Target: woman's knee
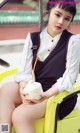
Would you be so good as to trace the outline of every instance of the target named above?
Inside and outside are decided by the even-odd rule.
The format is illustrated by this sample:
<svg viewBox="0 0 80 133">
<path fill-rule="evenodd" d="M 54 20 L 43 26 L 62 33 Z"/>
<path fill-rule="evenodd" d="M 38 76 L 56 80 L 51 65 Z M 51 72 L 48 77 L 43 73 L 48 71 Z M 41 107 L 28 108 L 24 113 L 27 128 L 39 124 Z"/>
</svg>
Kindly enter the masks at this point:
<svg viewBox="0 0 80 133">
<path fill-rule="evenodd" d="M 17 124 L 20 124 L 25 121 L 25 119 L 24 112 L 18 108 L 17 108 L 13 111 L 12 116 L 12 122 L 14 126 L 16 125 L 17 127 Z M 26 117 L 26 119 L 27 119 L 27 118 Z"/>
<path fill-rule="evenodd" d="M 44 116 L 45 112 L 45 111 L 47 100 L 46 100 L 42 103 L 31 105 L 26 105 L 22 104 L 13 111 L 12 118 L 13 124 L 16 125 L 18 123 L 29 122 L 33 122 L 35 120 L 40 118 Z"/>
<path fill-rule="evenodd" d="M 18 84 L 14 82 L 10 83 L 7 83 L 2 86 L 0 90 L 0 98 L 2 98 L 6 100 L 6 98 L 13 98 L 13 97 L 18 89 Z"/>
</svg>

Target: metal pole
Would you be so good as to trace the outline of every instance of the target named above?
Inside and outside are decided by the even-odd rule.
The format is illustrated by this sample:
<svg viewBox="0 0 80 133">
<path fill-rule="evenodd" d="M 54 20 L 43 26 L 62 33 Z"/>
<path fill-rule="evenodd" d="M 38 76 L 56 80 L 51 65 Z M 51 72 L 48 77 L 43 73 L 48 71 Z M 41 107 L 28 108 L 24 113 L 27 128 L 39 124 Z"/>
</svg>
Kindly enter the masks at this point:
<svg viewBox="0 0 80 133">
<path fill-rule="evenodd" d="M 43 19 L 43 0 L 38 0 L 39 4 L 39 31 L 43 30 L 42 29 Z"/>
</svg>

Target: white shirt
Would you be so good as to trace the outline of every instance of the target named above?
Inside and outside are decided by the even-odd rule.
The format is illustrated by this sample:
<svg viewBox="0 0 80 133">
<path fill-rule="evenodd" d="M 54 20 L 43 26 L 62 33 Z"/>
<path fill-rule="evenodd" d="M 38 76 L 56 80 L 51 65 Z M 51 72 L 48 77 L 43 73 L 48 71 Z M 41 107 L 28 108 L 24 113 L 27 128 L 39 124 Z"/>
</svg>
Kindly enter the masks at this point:
<svg viewBox="0 0 80 133">
<path fill-rule="evenodd" d="M 54 85 L 57 87 L 60 92 L 64 90 L 70 91 L 70 93 L 73 89 L 73 85 L 78 75 L 79 71 L 79 67 L 80 53 L 79 55 L 80 47 L 80 36 L 76 35 L 72 35 L 69 41 L 67 53 L 66 60 L 66 69 L 63 75 L 58 80 L 57 78 L 57 82 Z M 24 80 L 28 81 L 32 79 L 32 67 L 33 53 L 32 49 L 31 49 L 33 45 L 32 42 L 30 35 L 30 33 L 28 33 L 28 35 L 26 39 L 23 51 L 22 58 L 18 73 L 16 74 L 15 79 L 16 82 L 20 82 L 20 81 Z M 58 41 L 59 41 L 60 38 L 62 33 L 59 34 L 53 38 L 47 33 L 47 28 L 45 28 L 40 34 L 40 45 L 37 55 L 38 53 L 39 60 L 44 61 L 50 53 L 56 46 Z"/>
</svg>

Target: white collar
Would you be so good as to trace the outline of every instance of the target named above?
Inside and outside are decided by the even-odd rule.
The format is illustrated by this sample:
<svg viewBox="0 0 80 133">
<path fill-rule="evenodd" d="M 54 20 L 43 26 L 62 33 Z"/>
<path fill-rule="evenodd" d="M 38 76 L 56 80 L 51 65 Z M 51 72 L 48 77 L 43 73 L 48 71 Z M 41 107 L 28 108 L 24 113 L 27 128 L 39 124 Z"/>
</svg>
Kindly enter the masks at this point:
<svg viewBox="0 0 80 133">
<path fill-rule="evenodd" d="M 54 38 L 49 35 L 47 31 L 47 26 L 46 29 L 45 27 L 41 33 L 40 32 L 40 37 L 43 38 L 44 37 L 45 38 L 49 38 L 50 40 L 54 40 L 54 42 L 58 41 L 60 38 L 62 34 L 62 32 L 54 37 Z"/>
</svg>

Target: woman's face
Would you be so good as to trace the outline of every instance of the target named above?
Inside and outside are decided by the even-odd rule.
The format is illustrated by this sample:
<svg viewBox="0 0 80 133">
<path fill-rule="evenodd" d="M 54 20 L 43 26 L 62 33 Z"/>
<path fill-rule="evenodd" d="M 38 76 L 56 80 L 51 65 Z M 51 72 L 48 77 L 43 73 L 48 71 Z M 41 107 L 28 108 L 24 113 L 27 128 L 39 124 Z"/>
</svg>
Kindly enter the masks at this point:
<svg viewBox="0 0 80 133">
<path fill-rule="evenodd" d="M 66 11 L 62 9 L 57 6 L 53 8 L 52 8 L 49 15 L 48 22 L 48 33 L 53 37 L 60 33 L 64 30 L 67 29 L 70 24 L 71 21 L 73 16 L 71 13 Z"/>
</svg>

